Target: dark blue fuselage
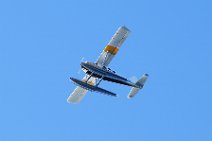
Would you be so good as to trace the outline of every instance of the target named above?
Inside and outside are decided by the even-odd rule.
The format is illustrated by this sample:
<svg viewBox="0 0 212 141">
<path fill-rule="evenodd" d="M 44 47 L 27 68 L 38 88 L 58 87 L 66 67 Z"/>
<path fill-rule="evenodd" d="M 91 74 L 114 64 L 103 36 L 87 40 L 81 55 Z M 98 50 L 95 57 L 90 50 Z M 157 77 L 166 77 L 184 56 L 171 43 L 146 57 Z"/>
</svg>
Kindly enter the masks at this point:
<svg viewBox="0 0 212 141">
<path fill-rule="evenodd" d="M 92 76 L 98 78 L 103 78 L 101 79 L 109 81 L 122 84 L 130 86 L 139 88 L 139 86 L 125 78 L 116 74 L 110 70 L 105 67 L 98 66 L 97 64 L 89 62 L 83 62 L 80 64 L 83 69 L 87 70 L 86 73 L 86 74 L 91 75 L 92 73 Z"/>
</svg>

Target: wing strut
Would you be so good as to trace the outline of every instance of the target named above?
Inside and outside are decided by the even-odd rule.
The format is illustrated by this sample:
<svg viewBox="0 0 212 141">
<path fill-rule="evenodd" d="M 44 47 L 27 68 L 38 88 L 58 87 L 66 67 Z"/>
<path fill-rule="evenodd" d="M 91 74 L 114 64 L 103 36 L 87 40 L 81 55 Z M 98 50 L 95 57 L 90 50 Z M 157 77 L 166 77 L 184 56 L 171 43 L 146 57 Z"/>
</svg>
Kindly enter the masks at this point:
<svg viewBox="0 0 212 141">
<path fill-rule="evenodd" d="M 104 76 L 102 76 L 99 81 L 96 85 L 97 87 L 99 85 L 102 80 L 103 80 Z"/>
<path fill-rule="evenodd" d="M 102 74 L 102 76 L 98 82 L 95 86 L 98 86 L 101 82 L 103 80 L 104 76 Z M 89 80 L 92 76 L 94 72 L 91 72 L 91 73 L 85 82 L 88 83 Z"/>
<path fill-rule="evenodd" d="M 94 72 L 92 72 L 87 79 L 86 82 L 86 84 L 91 77 L 92 77 L 93 73 Z"/>
</svg>

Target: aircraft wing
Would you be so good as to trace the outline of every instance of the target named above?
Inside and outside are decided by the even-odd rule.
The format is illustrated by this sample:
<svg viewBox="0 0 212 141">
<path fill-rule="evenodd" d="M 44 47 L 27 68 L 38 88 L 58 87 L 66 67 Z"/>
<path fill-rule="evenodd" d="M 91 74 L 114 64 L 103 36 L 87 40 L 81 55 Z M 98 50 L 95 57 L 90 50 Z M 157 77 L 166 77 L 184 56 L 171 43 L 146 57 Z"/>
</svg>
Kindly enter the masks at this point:
<svg viewBox="0 0 212 141">
<path fill-rule="evenodd" d="M 99 65 L 104 66 L 108 66 L 111 61 L 115 55 L 116 55 L 119 50 L 120 46 L 121 46 L 128 36 L 130 32 L 130 30 L 124 26 L 120 26 L 110 41 L 104 49 L 98 58 L 96 63 Z M 88 91 L 88 90 L 85 89 L 78 86 L 77 86 L 70 96 L 69 95 L 68 100 L 67 98 L 68 103 L 79 103 L 81 101 Z M 96 84 L 96 79 L 92 77 L 91 78 L 88 82 L 89 84 L 94 85 Z M 83 79 L 83 81 L 86 81 L 87 78 L 87 74 Z"/>
<path fill-rule="evenodd" d="M 108 66 L 111 61 L 115 55 L 116 55 L 119 50 L 120 46 L 121 46 L 128 36 L 130 32 L 130 30 L 124 26 L 120 26 L 122 27 L 119 27 L 115 34 L 114 34 L 112 38 L 108 44 L 104 49 L 103 51 L 97 60 L 98 65 L 104 66 Z"/>
<path fill-rule="evenodd" d="M 82 88 L 78 86 L 77 86 L 70 96 L 68 97 L 67 102 L 70 103 L 79 103 L 83 98 L 88 91 L 88 90 Z"/>
</svg>

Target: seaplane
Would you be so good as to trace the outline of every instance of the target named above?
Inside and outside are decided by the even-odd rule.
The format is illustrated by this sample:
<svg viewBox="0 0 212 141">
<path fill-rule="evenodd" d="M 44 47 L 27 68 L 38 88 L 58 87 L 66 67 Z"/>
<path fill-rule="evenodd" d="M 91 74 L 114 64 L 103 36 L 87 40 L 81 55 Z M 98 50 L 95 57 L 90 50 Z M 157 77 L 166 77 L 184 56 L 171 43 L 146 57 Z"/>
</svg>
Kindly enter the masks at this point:
<svg viewBox="0 0 212 141">
<path fill-rule="evenodd" d="M 67 102 L 70 103 L 79 103 L 84 97 L 88 91 L 94 92 L 98 92 L 103 94 L 112 96 L 116 97 L 118 95 L 114 93 L 98 86 L 102 81 L 107 81 L 121 84 L 126 85 L 132 87 L 127 97 L 130 99 L 134 97 L 144 86 L 145 83 L 149 76 L 149 75 L 145 73 L 137 82 L 133 82 L 126 78 L 117 74 L 116 72 L 108 67 L 109 64 L 112 60 L 119 50 L 119 49 L 128 36 L 130 32 L 130 30 L 126 27 L 121 25 L 115 33 L 110 41 L 106 46 L 98 58 L 96 62 L 87 62 L 89 61 L 81 62 L 80 65 L 82 70 L 85 74 L 85 77 L 81 80 L 71 77 L 70 78 L 71 81 L 77 86 L 70 96 L 68 97 Z"/>
</svg>

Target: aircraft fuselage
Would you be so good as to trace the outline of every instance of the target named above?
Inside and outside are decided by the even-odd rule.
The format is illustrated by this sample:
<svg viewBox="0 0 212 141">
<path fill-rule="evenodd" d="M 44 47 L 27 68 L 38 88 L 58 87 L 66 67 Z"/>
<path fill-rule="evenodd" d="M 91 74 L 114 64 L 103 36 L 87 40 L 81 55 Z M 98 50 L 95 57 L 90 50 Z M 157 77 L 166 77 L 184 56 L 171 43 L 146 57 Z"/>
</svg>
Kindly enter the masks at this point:
<svg viewBox="0 0 212 141">
<path fill-rule="evenodd" d="M 114 73 L 114 71 L 112 71 L 109 69 L 103 66 L 100 66 L 95 63 L 89 62 L 83 62 L 80 64 L 82 69 L 85 70 L 86 74 L 91 75 L 94 77 L 99 78 L 103 78 L 101 79 L 109 81 L 122 84 L 134 87 L 140 88 L 139 86 L 125 78 L 121 76 Z"/>
</svg>

